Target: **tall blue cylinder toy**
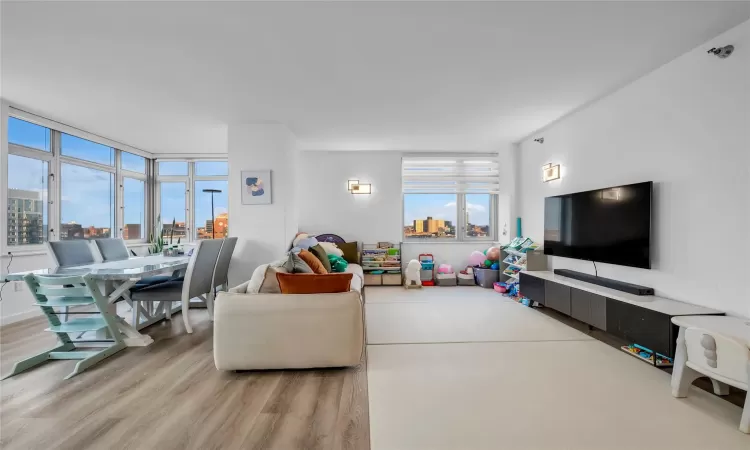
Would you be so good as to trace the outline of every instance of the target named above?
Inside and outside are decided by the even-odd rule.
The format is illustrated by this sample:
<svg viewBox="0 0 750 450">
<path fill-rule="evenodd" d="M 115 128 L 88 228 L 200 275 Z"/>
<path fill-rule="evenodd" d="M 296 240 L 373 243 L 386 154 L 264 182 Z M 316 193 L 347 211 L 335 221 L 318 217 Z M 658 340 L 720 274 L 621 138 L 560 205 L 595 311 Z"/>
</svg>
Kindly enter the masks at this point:
<svg viewBox="0 0 750 450">
<path fill-rule="evenodd" d="M 517 237 L 521 237 L 523 236 L 522 232 L 521 219 L 519 216 L 517 219 L 517 226 L 516 224 L 517 232 Z"/>
</svg>

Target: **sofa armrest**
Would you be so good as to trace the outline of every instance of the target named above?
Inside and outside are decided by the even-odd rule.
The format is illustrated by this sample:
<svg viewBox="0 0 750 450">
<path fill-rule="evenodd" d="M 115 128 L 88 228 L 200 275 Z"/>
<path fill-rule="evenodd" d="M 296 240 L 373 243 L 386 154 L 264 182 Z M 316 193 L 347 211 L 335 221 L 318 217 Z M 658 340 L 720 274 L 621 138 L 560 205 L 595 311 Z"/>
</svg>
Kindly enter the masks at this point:
<svg viewBox="0 0 750 450">
<path fill-rule="evenodd" d="M 352 366 L 360 363 L 364 347 L 363 307 L 358 293 L 351 291 L 346 293 L 301 295 L 275 294 L 245 294 L 221 292 L 216 299 L 214 309 L 214 355 L 216 367 L 221 370 L 279 369 Z"/>
</svg>

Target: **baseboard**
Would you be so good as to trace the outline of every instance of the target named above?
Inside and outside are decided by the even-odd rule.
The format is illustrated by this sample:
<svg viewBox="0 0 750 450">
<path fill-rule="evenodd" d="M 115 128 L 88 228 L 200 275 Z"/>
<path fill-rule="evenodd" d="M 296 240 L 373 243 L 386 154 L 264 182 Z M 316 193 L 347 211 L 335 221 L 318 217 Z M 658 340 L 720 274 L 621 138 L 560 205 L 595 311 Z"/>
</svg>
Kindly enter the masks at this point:
<svg viewBox="0 0 750 450">
<path fill-rule="evenodd" d="M 38 308 L 0 318 L 0 326 L 10 325 L 11 324 L 25 320 L 41 316 L 43 315 L 42 311 Z"/>
</svg>

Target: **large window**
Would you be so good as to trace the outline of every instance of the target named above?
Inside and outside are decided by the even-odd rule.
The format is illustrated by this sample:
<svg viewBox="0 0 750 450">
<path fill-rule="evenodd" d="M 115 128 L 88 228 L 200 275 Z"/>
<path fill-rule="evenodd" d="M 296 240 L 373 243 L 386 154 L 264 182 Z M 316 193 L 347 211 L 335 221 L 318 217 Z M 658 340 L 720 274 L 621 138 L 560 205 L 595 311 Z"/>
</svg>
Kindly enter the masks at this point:
<svg viewBox="0 0 750 450">
<path fill-rule="evenodd" d="M 455 159 L 443 157 L 405 157 L 402 162 L 403 209 L 403 238 L 408 241 L 442 241 L 449 242 L 479 240 L 495 240 L 497 236 L 497 191 L 499 183 L 499 173 L 494 154 L 481 157 L 456 157 Z"/>
<path fill-rule="evenodd" d="M 42 244 L 47 240 L 48 220 L 47 184 L 49 162 L 11 154 L 8 158 L 8 197 L 7 242 L 8 246 Z"/>
<path fill-rule="evenodd" d="M 150 219 L 148 206 L 151 160 L 133 151 L 124 151 L 107 144 L 108 140 L 80 132 L 71 128 L 12 109 L 8 122 L 7 197 L 7 214 L 4 218 L 7 237 L 2 243 L 11 249 L 18 248 L 33 250 L 48 241 L 108 237 L 122 237 L 131 241 L 144 241 Z M 5 183 L 5 173 L 0 178 Z M 47 128 L 39 124 L 51 124 Z"/>
<path fill-rule="evenodd" d="M 11 107 L 7 131 L 8 143 L 7 172 L 0 174 L 0 182 L 7 195 L 7 208 L 0 209 L 0 222 L 5 222 L 0 246 L 10 251 L 42 251 L 45 241 L 116 237 L 126 239 L 129 245 L 146 243 L 152 237 L 158 220 L 164 234 L 184 242 L 199 239 L 222 238 L 228 235 L 228 165 L 226 160 L 209 160 L 205 159 L 156 161 L 140 150 L 15 109 Z"/>
<path fill-rule="evenodd" d="M 158 177 L 160 193 L 159 211 L 165 227 L 171 231 L 173 220 L 175 224 L 175 236 L 186 236 L 190 239 L 215 239 L 227 237 L 229 224 L 228 211 L 228 166 L 226 161 L 158 161 Z"/>
<path fill-rule="evenodd" d="M 113 232 L 115 220 L 114 211 L 114 175 L 108 172 L 72 164 L 63 163 L 61 174 L 61 223 L 59 236 L 60 240 L 92 238 L 106 238 L 114 236 Z"/>
<path fill-rule="evenodd" d="M 123 225 L 121 237 L 126 240 L 141 240 L 146 238 L 146 223 L 145 214 L 146 208 L 145 204 L 146 196 L 146 182 L 142 180 L 127 177 L 123 177 Z"/>
</svg>

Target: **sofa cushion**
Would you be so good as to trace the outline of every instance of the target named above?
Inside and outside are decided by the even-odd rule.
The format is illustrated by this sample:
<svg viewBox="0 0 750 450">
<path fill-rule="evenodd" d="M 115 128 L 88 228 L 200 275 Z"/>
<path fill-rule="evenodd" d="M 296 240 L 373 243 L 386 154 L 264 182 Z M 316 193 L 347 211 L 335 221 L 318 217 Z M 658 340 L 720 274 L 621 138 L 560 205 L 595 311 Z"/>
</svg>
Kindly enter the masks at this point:
<svg viewBox="0 0 750 450">
<path fill-rule="evenodd" d="M 316 274 L 327 274 L 328 272 L 318 258 L 312 253 L 303 249 L 297 254 L 312 270 Z"/>
<path fill-rule="evenodd" d="M 309 251 L 316 256 L 326 270 L 329 274 L 332 270 L 327 254 L 323 248 L 320 244 L 318 244 L 309 248 Z"/>
<path fill-rule="evenodd" d="M 353 275 L 344 273 L 338 274 L 326 274 L 322 275 L 314 274 L 290 274 L 276 273 L 282 294 L 309 294 L 332 293 L 340 293 L 349 291 Z"/>
<path fill-rule="evenodd" d="M 288 254 L 286 263 L 283 266 L 288 273 L 314 273 L 310 267 L 299 255 L 295 253 L 290 251 Z"/>
<path fill-rule="evenodd" d="M 358 246 L 357 242 L 349 242 L 347 243 L 341 243 L 337 244 L 338 248 L 343 252 L 343 257 L 348 263 L 352 263 L 356 264 L 359 263 L 358 258 Z"/>
</svg>

